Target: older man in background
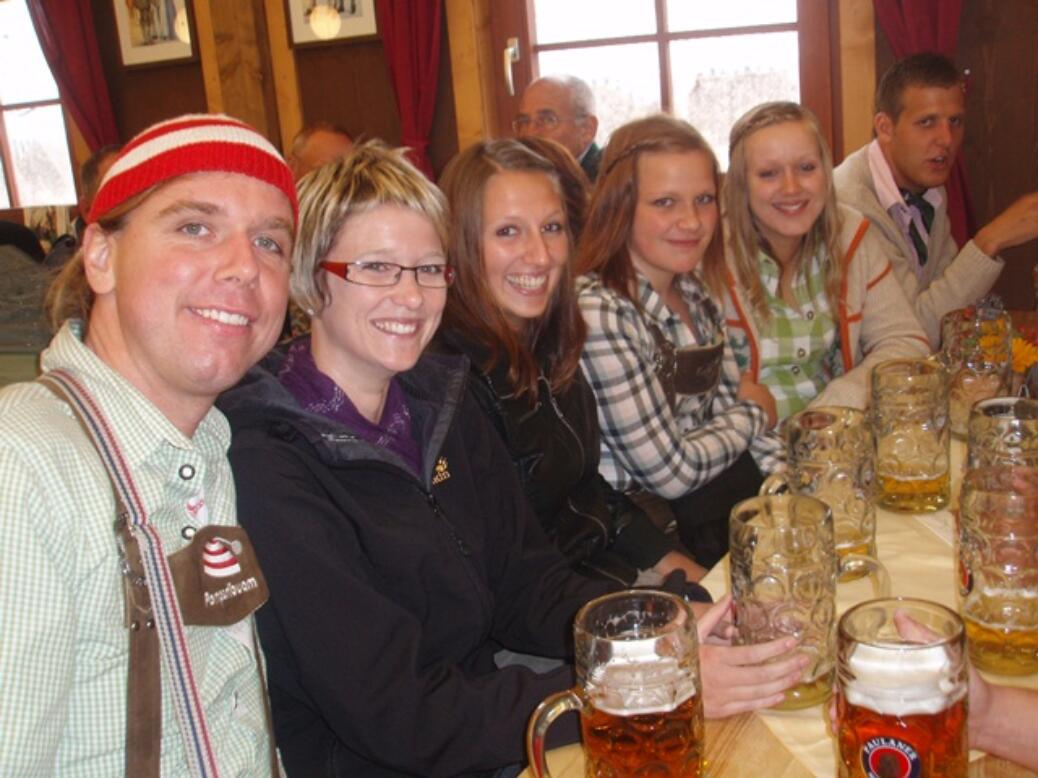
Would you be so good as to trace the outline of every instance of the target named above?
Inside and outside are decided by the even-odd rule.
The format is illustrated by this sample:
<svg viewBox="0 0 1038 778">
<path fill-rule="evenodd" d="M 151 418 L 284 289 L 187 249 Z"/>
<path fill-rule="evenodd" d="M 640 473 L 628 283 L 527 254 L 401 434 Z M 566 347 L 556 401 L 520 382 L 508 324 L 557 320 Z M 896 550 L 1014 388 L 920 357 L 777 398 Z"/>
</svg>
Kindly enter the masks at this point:
<svg viewBox="0 0 1038 778">
<path fill-rule="evenodd" d="M 528 86 L 521 97 L 519 113 L 513 122 L 513 128 L 519 137 L 530 135 L 547 138 L 558 142 L 570 151 L 592 182 L 597 178 L 602 152 L 595 142 L 598 126 L 593 93 L 587 83 L 573 76 L 558 75 L 539 78 Z"/>
<path fill-rule="evenodd" d="M 311 171 L 327 163 L 341 158 L 352 148 L 353 142 L 351 137 L 345 129 L 331 123 L 322 121 L 311 124 L 303 128 L 294 138 L 288 161 L 296 181 Z"/>
</svg>

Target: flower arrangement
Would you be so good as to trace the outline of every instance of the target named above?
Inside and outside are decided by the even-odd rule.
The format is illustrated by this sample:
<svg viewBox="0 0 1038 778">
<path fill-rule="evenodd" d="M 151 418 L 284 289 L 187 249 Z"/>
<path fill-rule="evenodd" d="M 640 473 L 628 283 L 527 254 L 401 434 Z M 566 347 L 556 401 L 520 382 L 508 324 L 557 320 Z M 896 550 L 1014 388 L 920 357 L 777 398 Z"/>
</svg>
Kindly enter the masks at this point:
<svg viewBox="0 0 1038 778">
<path fill-rule="evenodd" d="M 1025 376 L 1038 362 L 1038 327 L 1021 327 L 1013 333 L 1012 342 L 1012 372 Z"/>
</svg>

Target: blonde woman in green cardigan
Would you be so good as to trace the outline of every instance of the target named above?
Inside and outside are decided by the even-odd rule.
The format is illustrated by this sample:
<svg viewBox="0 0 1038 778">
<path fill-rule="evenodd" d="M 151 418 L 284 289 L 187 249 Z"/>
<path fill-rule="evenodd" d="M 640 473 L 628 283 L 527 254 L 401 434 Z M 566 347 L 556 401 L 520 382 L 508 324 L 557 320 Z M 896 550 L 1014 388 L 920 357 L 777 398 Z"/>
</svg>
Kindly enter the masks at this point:
<svg viewBox="0 0 1038 778">
<path fill-rule="evenodd" d="M 728 337 L 741 369 L 768 388 L 775 398 L 779 419 L 791 415 L 811 403 L 863 407 L 867 396 L 867 375 L 871 366 L 888 358 L 927 355 L 929 343 L 864 216 L 837 203 L 833 187 L 831 154 L 812 113 L 798 104 L 781 102 L 758 105 L 738 120 L 730 135 L 730 166 L 722 194 L 728 239 L 724 259 L 704 264 L 704 274 L 712 292 L 725 302 Z"/>
</svg>

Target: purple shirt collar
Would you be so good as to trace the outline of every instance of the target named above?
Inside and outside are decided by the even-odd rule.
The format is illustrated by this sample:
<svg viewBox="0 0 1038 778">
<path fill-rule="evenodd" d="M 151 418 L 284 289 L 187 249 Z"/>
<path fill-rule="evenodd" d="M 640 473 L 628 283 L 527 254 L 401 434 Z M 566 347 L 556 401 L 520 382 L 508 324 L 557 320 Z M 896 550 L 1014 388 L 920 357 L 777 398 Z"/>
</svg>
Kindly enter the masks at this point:
<svg viewBox="0 0 1038 778">
<path fill-rule="evenodd" d="M 414 474 L 421 476 L 421 453 L 412 431 L 411 416 L 406 397 L 398 378 L 391 379 L 382 415 L 377 424 L 367 421 L 343 390 L 328 376 L 319 370 L 312 356 L 310 335 L 294 339 L 289 348 L 286 358 L 278 373 L 278 379 L 304 409 L 341 424 L 362 439 L 377 447 L 387 449 L 403 459 Z"/>
</svg>

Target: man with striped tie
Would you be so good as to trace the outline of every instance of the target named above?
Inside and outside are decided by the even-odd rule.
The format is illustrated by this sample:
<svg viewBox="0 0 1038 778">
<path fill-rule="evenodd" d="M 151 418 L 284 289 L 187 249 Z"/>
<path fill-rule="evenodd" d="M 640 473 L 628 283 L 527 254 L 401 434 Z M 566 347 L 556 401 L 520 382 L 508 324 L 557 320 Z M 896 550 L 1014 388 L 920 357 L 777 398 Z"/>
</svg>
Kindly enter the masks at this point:
<svg viewBox="0 0 1038 778">
<path fill-rule="evenodd" d="M 928 52 L 912 55 L 894 64 L 881 79 L 877 91 L 873 142 L 850 154 L 833 173 L 839 199 L 863 212 L 877 228 L 899 279 L 934 347 L 939 345 L 941 318 L 946 312 L 972 304 L 988 293 L 1004 266 L 998 252 L 1038 237 L 1038 191 L 1023 196 L 976 233 L 960 250 L 950 232 L 945 187 L 965 132 L 964 79 L 952 61 L 940 55 Z"/>
<path fill-rule="evenodd" d="M 274 147 L 254 129 L 228 116 L 194 115 L 159 122 L 129 141 L 105 175 L 91 207 L 81 244 L 50 289 L 49 311 L 58 331 L 41 358 L 42 378 L 0 390 L 0 658 L 0 776 L 269 776 L 280 772 L 272 745 L 251 613 L 264 601 L 266 588 L 247 537 L 237 523 L 234 486 L 226 454 L 231 439 L 227 420 L 212 406 L 217 395 L 234 384 L 274 344 L 284 317 L 297 208 L 291 172 Z"/>
</svg>

